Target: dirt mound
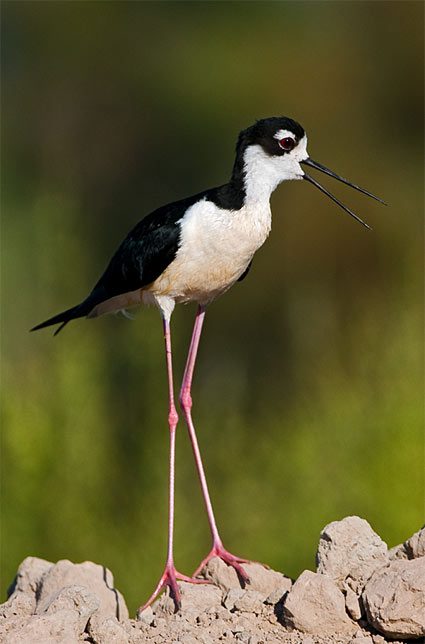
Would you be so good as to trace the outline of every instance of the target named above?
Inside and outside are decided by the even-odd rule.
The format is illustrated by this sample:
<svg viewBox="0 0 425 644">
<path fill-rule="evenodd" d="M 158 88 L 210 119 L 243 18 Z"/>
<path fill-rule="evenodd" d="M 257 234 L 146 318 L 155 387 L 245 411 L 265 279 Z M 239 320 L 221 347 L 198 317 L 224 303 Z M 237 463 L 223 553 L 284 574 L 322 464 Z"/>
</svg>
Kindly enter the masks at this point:
<svg viewBox="0 0 425 644">
<path fill-rule="evenodd" d="M 365 520 L 355 517 L 348 517 L 340 521 L 331 523 L 322 531 L 317 552 L 317 572 L 304 571 L 295 582 L 284 575 L 255 563 L 244 565 L 251 582 L 243 588 L 235 572 L 218 559 L 211 560 L 201 575 L 210 583 L 201 586 L 181 582 L 182 608 L 175 614 L 174 603 L 167 593 L 139 615 L 137 620 L 130 620 L 124 598 L 114 586 L 112 574 L 105 567 L 89 562 L 77 564 L 62 560 L 55 564 L 29 556 L 20 566 L 8 601 L 0 607 L 0 642 L 7 644 L 72 644 L 86 641 L 95 644 L 175 644 L 210 644 L 233 641 L 245 644 L 288 643 L 320 644 L 326 642 L 346 644 L 380 644 L 388 640 L 424 638 L 425 629 L 425 529 L 421 530 L 403 544 L 390 550 Z"/>
</svg>

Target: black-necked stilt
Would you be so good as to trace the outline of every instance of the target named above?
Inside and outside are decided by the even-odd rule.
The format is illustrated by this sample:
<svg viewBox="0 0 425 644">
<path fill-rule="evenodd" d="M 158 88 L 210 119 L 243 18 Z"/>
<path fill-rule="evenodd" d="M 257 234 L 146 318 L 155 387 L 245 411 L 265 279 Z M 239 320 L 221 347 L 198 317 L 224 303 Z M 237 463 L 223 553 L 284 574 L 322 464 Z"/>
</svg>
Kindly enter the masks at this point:
<svg viewBox="0 0 425 644">
<path fill-rule="evenodd" d="M 274 117 L 260 120 L 239 134 L 236 150 L 236 157 L 231 177 L 228 183 L 159 208 L 141 220 L 122 242 L 102 276 L 86 299 L 76 306 L 36 326 L 33 330 L 60 323 L 57 333 L 71 320 L 82 317 L 94 318 L 105 313 L 120 311 L 142 303 L 155 303 L 161 312 L 164 330 L 169 394 L 169 410 L 168 419 L 170 434 L 168 549 L 165 569 L 155 590 L 144 606 L 150 605 L 164 587 L 169 586 L 177 607 L 181 604 L 177 580 L 199 582 L 196 576 L 209 559 L 215 555 L 234 568 L 242 580 L 248 581 L 248 576 L 240 564 L 247 561 L 228 552 L 224 547 L 217 528 L 191 414 L 191 387 L 196 357 L 207 305 L 247 275 L 254 254 L 266 240 L 271 227 L 270 195 L 282 181 L 305 179 L 317 187 L 364 226 L 370 227 L 303 170 L 302 165 L 317 169 L 375 199 L 380 200 L 369 192 L 351 183 L 308 157 L 307 138 L 302 126 L 288 117 Z M 199 304 L 180 393 L 180 402 L 188 428 L 207 512 L 213 543 L 211 550 L 191 578 L 181 574 L 174 567 L 173 553 L 175 432 L 178 420 L 174 399 L 170 326 L 170 320 L 175 304 L 193 301 Z"/>
</svg>

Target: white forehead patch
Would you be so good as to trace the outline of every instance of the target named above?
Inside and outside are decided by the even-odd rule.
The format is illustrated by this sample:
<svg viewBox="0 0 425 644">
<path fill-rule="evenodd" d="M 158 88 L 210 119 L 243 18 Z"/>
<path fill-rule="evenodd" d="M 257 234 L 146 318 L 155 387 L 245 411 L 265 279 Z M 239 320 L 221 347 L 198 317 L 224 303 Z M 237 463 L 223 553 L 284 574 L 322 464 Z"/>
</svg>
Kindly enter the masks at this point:
<svg viewBox="0 0 425 644">
<path fill-rule="evenodd" d="M 299 161 L 301 161 L 307 158 L 308 158 L 307 147 L 307 136 L 305 133 L 304 135 L 299 141 L 298 145 L 294 148 L 294 153 L 296 154 L 292 155 Z"/>
<path fill-rule="evenodd" d="M 296 137 L 295 136 L 293 132 L 284 129 L 280 129 L 274 134 L 274 138 L 278 140 L 280 140 L 284 138 L 289 137 L 295 140 Z"/>
<path fill-rule="evenodd" d="M 295 148 L 290 152 L 290 156 L 299 161 L 303 160 L 308 157 L 307 148 L 307 135 L 305 134 L 298 142 Z M 293 140 L 297 140 L 293 132 L 284 129 L 280 129 L 274 134 L 274 138 L 278 140 L 288 137 L 292 138 Z"/>
</svg>

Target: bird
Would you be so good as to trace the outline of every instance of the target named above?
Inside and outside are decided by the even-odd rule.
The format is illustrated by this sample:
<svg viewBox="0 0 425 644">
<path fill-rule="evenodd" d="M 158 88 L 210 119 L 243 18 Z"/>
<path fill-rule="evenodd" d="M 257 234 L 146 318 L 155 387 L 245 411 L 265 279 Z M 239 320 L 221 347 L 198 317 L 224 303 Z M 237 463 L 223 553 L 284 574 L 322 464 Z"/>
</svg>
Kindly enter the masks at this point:
<svg viewBox="0 0 425 644">
<path fill-rule="evenodd" d="M 192 382 L 199 344 L 207 307 L 217 298 L 247 276 L 255 253 L 265 242 L 270 232 L 272 219 L 270 197 L 280 183 L 291 180 L 303 180 L 316 187 L 365 228 L 370 226 L 304 170 L 310 168 L 321 172 L 382 203 L 382 199 L 344 178 L 310 157 L 307 151 L 307 134 L 301 125 L 290 117 L 276 116 L 258 120 L 238 134 L 232 172 L 228 182 L 160 207 L 143 218 L 125 237 L 92 290 L 85 299 L 75 306 L 35 326 L 31 331 L 58 324 L 55 335 L 71 321 L 82 317 L 95 318 L 104 314 L 122 311 L 141 304 L 155 304 L 162 318 L 168 386 L 169 469 L 168 486 L 168 543 L 164 570 L 152 594 L 139 610 L 143 612 L 167 586 L 177 611 L 182 604 L 178 581 L 205 583 L 198 575 L 211 558 L 217 557 L 235 570 L 242 584 L 249 583 L 249 577 L 242 565 L 249 561 L 233 554 L 224 547 L 217 525 L 192 417 Z M 212 548 L 191 577 L 183 574 L 175 568 L 173 541 L 174 517 L 175 444 L 178 416 L 174 391 L 170 320 L 176 304 L 193 302 L 198 305 L 179 397 L 179 401 L 189 434 L 212 538 Z"/>
</svg>

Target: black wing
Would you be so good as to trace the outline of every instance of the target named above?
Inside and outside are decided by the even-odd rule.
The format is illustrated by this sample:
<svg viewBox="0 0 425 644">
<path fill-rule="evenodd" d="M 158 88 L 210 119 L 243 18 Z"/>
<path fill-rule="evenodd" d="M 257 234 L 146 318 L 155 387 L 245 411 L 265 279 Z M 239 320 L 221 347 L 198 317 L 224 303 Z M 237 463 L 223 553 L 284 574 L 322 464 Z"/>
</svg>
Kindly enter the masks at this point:
<svg viewBox="0 0 425 644">
<path fill-rule="evenodd" d="M 111 260 L 104 273 L 95 286 L 89 298 L 95 296 L 99 303 L 109 298 L 147 286 L 160 276 L 175 257 L 179 247 L 180 239 L 180 221 L 189 207 L 209 194 L 210 190 L 164 206 L 152 212 L 139 222 L 130 232 L 121 244 Z"/>
<path fill-rule="evenodd" d="M 55 324 L 62 323 L 62 326 L 73 319 L 86 316 L 97 305 L 111 298 L 146 286 L 156 280 L 172 261 L 175 257 L 179 247 L 180 237 L 180 221 L 188 208 L 199 200 L 208 195 L 210 191 L 206 191 L 160 208 L 149 214 L 134 227 L 123 241 L 110 261 L 105 271 L 89 295 L 82 303 L 55 316 L 36 326 L 31 330 L 37 330 Z"/>
</svg>

